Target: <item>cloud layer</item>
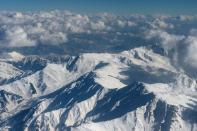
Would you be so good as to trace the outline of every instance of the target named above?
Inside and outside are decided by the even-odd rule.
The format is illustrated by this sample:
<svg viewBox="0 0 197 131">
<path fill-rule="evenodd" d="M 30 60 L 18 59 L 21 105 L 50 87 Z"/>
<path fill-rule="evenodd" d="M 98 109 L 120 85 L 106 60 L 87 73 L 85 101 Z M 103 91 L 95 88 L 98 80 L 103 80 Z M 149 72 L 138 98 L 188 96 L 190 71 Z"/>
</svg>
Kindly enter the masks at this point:
<svg viewBox="0 0 197 131">
<path fill-rule="evenodd" d="M 103 52 L 111 51 L 110 52 L 126 50 L 140 46 L 150 46 L 154 45 L 158 46 L 164 50 L 166 55 L 173 58 L 176 61 L 181 61 L 181 63 L 187 65 L 197 68 L 197 16 L 191 16 L 181 15 L 176 17 L 164 15 L 149 16 L 139 15 L 134 15 L 120 16 L 104 13 L 105 14 L 84 15 L 66 11 L 51 11 L 49 12 L 23 13 L 17 12 L 0 12 L 0 49 L 21 49 L 25 52 L 24 48 L 27 49 L 27 53 L 30 49 L 46 48 L 41 50 L 41 52 L 54 50 L 57 52 L 71 53 L 92 52 L 98 51 Z M 48 49 L 51 45 L 54 49 Z"/>
</svg>

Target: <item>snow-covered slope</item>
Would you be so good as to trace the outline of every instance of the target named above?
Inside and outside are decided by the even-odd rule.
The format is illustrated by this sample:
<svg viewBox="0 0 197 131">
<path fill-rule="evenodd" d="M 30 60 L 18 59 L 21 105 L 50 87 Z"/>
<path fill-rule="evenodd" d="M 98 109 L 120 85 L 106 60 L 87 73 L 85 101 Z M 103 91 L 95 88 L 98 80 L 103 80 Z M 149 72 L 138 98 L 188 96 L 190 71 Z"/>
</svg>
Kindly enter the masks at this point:
<svg viewBox="0 0 197 131">
<path fill-rule="evenodd" d="M 0 60 L 0 83 L 2 83 L 7 80 L 12 79 L 13 79 L 18 76 L 22 75 L 24 72 L 21 70 L 13 66 L 13 65 Z"/>
<path fill-rule="evenodd" d="M 85 131 L 157 131 L 197 131 L 197 90 L 196 79 L 191 77 L 181 69 L 177 69 L 171 62 L 169 58 L 153 51 L 152 49 L 145 47 L 140 47 L 118 53 L 85 53 L 78 56 L 21 56 L 14 59 L 2 58 L 0 73 L 2 78 L 7 80 L 0 85 L 0 130 L 4 131 L 11 130 L 25 130 L 32 131 L 36 130 L 45 131 L 51 130 Z"/>
</svg>

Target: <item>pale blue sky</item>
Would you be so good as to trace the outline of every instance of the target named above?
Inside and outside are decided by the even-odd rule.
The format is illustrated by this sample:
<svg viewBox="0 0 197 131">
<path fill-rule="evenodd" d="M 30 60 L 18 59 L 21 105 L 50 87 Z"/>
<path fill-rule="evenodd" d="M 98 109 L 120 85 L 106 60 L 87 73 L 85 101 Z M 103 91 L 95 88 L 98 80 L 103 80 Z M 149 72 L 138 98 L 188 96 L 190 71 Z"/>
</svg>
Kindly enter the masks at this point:
<svg viewBox="0 0 197 131">
<path fill-rule="evenodd" d="M 109 12 L 123 14 L 133 13 L 150 14 L 197 14 L 197 0 L 0 0 L 0 10 L 23 11 L 30 11 L 51 10 L 56 10 L 54 9 L 63 10 L 69 10 L 77 12 L 87 13 L 104 12 Z"/>
</svg>

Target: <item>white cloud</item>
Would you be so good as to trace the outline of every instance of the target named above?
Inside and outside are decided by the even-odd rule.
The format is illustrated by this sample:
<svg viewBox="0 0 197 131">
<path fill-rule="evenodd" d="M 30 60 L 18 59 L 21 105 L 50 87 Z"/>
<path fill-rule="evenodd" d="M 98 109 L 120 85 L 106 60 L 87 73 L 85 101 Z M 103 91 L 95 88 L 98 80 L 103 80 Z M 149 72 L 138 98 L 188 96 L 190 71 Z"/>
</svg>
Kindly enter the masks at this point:
<svg viewBox="0 0 197 131">
<path fill-rule="evenodd" d="M 167 51 L 168 51 L 176 47 L 176 43 L 177 44 L 182 40 L 185 38 L 182 34 L 181 36 L 179 35 L 170 34 L 162 30 L 149 30 L 151 31 L 147 31 L 145 34 L 147 39 L 158 38 L 161 43 L 162 47 Z"/>
<path fill-rule="evenodd" d="M 93 22 L 91 22 L 91 28 L 94 30 L 104 30 L 106 27 L 104 22 L 103 21 L 99 21 L 95 23 Z"/>
<path fill-rule="evenodd" d="M 19 27 L 12 27 L 5 31 L 5 37 L 3 41 L 1 43 L 6 46 L 13 47 L 18 47 L 29 46 L 33 46 L 35 45 L 35 41 L 34 41 L 30 39 L 29 39 L 27 34 L 24 30 L 23 28 Z"/>
<path fill-rule="evenodd" d="M 174 25 L 170 23 L 166 23 L 165 21 L 158 19 L 156 19 L 153 23 L 155 28 L 166 29 L 173 29 L 174 27 Z"/>
<path fill-rule="evenodd" d="M 188 44 L 187 48 L 187 52 L 185 60 L 185 62 L 194 67 L 197 68 L 197 37 L 189 36 L 186 40 L 186 44 Z"/>
<path fill-rule="evenodd" d="M 190 35 L 195 36 L 197 36 L 197 29 L 191 29 L 190 31 Z"/>
<path fill-rule="evenodd" d="M 178 17 L 180 21 L 184 22 L 185 21 L 190 21 L 196 19 L 196 16 L 186 15 L 181 15 Z"/>
<path fill-rule="evenodd" d="M 137 26 L 137 24 L 136 23 L 132 21 L 128 21 L 127 24 L 129 27 Z"/>
<path fill-rule="evenodd" d="M 66 34 L 62 33 L 63 32 L 59 32 L 51 33 L 47 32 L 43 34 L 42 34 L 39 39 L 41 43 L 45 44 L 56 45 L 66 43 L 68 39 L 67 38 Z"/>
</svg>

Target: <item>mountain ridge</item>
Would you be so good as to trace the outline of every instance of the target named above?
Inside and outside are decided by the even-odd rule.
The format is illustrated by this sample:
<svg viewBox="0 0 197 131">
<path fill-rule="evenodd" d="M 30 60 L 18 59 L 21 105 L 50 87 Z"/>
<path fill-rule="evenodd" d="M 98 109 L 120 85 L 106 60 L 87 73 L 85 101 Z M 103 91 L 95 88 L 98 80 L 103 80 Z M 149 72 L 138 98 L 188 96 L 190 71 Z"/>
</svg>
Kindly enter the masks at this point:
<svg viewBox="0 0 197 131">
<path fill-rule="evenodd" d="M 87 53 L 76 56 L 55 56 L 43 58 L 38 56 L 26 56 L 29 62 L 25 62 L 26 57 L 13 62 L 9 60 L 7 62 L 24 72 L 29 72 L 29 75 L 14 80 L 0 86 L 1 92 L 7 92 L 14 97 L 18 95 L 20 102 L 13 105 L 10 102 L 4 101 L 7 106 L 13 106 L 9 110 L 5 110 L 1 113 L 0 126 L 2 131 L 7 130 L 63 130 L 82 131 L 91 130 L 89 131 L 112 130 L 122 131 L 131 130 L 159 130 L 163 131 L 172 130 L 189 130 L 193 131 L 197 129 L 196 109 L 197 97 L 195 93 L 197 88 L 195 79 L 188 76 L 175 68 L 167 57 L 157 53 L 145 47 L 140 47 L 128 51 L 124 51 L 118 54 L 102 53 Z M 35 70 L 34 65 L 42 65 Z M 27 68 L 23 68 L 28 63 L 30 63 Z M 14 63 L 21 63 L 19 66 Z"/>
</svg>

